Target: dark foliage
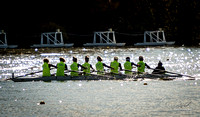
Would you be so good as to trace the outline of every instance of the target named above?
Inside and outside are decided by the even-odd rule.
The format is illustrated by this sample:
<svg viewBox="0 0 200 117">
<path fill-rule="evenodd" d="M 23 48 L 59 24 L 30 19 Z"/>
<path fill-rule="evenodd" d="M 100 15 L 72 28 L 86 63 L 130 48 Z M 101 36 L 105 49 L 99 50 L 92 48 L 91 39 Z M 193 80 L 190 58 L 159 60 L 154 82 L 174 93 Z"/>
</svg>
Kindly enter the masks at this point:
<svg viewBox="0 0 200 117">
<path fill-rule="evenodd" d="M 20 47 L 30 47 L 30 45 L 35 44 L 40 42 L 40 34 L 43 32 L 49 32 L 55 31 L 59 28 L 64 34 L 64 38 L 66 43 L 75 43 L 75 46 L 82 46 L 82 44 L 88 42 L 92 42 L 93 36 L 92 36 L 94 31 L 104 31 L 110 28 L 117 32 L 119 32 L 116 36 L 117 42 L 124 42 L 128 45 L 132 45 L 137 42 L 143 40 L 143 36 L 135 36 L 132 34 L 144 33 L 144 31 L 154 30 L 158 30 L 158 28 L 162 28 L 165 32 L 167 41 L 176 41 L 176 45 L 196 45 L 199 43 L 200 35 L 200 1 L 198 0 L 126 0 L 70 0 L 72 1 L 42 2 L 32 1 L 23 2 L 1 3 L 1 9 L 0 30 L 4 30 L 7 34 L 8 43 L 20 45 Z M 128 35 L 122 35 L 119 33 L 125 33 Z"/>
</svg>

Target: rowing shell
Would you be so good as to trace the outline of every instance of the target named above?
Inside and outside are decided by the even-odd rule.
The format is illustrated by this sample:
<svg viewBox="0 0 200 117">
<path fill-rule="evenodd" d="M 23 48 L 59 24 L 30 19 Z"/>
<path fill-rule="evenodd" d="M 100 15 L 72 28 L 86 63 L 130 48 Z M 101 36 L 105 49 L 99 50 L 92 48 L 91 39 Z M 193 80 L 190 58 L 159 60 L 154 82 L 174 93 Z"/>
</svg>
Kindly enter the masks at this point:
<svg viewBox="0 0 200 117">
<path fill-rule="evenodd" d="M 57 76 L 41 77 L 29 77 L 11 78 L 9 79 L 15 82 L 22 82 L 39 81 L 47 81 L 45 82 L 52 81 L 59 81 L 76 80 L 123 80 L 128 79 L 132 80 L 143 79 L 155 79 L 168 80 L 172 80 L 177 78 L 178 77 L 182 77 L 181 75 L 177 75 L 161 74 L 148 74 L 134 75 L 130 76 L 121 74 L 122 75 L 113 75 L 115 76 L 109 75 L 99 75 L 83 76 L 74 76 L 76 77 L 68 76 Z"/>
<path fill-rule="evenodd" d="M 38 81 L 47 81 L 45 82 L 52 81 L 59 81 L 74 80 L 122 80 L 127 77 L 123 76 L 111 76 L 107 77 L 99 76 L 73 76 L 75 77 L 67 76 L 52 76 L 48 77 L 29 77 L 13 78 L 9 79 L 15 82 L 23 82 Z"/>
</svg>

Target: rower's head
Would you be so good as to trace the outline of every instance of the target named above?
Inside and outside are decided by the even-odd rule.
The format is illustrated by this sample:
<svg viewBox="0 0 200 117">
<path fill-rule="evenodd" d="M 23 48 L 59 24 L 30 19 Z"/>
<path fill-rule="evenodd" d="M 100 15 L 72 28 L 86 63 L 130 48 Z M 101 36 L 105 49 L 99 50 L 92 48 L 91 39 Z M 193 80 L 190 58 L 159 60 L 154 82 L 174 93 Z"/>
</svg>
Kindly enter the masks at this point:
<svg viewBox="0 0 200 117">
<path fill-rule="evenodd" d="M 114 57 L 114 60 L 117 61 L 118 61 L 118 57 Z"/>
<path fill-rule="evenodd" d="M 130 61 L 130 57 L 126 57 L 126 61 Z"/>
<path fill-rule="evenodd" d="M 102 60 L 101 56 L 97 56 L 97 60 L 99 61 L 103 61 Z"/>
<path fill-rule="evenodd" d="M 89 62 L 89 56 L 85 56 L 85 62 Z"/>
<path fill-rule="evenodd" d="M 45 58 L 44 57 L 43 62 L 49 63 L 49 59 Z"/>
<path fill-rule="evenodd" d="M 162 66 L 162 62 L 160 61 L 159 60 L 158 66 Z"/>
<path fill-rule="evenodd" d="M 139 61 L 143 61 L 143 59 L 144 61 L 143 56 L 139 56 Z"/>
<path fill-rule="evenodd" d="M 77 58 L 75 57 L 74 56 L 72 60 L 74 61 L 72 62 L 77 62 Z"/>
<path fill-rule="evenodd" d="M 63 62 L 65 62 L 65 59 L 61 57 L 58 59 Z"/>
</svg>

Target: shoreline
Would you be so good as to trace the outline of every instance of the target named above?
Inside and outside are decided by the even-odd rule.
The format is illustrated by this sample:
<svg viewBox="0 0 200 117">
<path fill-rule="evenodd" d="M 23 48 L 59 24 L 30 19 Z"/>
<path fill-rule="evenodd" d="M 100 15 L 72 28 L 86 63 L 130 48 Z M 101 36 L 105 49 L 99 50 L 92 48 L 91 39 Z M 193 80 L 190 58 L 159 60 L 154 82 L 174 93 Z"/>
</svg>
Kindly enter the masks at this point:
<svg viewBox="0 0 200 117">
<path fill-rule="evenodd" d="M 199 48 L 199 46 L 126 46 L 122 47 L 78 47 L 62 48 L 1 48 L 0 51 L 0 55 L 10 55 L 17 54 L 15 55 L 26 54 L 32 54 L 49 53 L 63 53 L 67 51 L 78 50 L 87 51 L 85 50 L 89 51 L 87 49 L 91 50 L 92 49 L 118 49 L 122 48 L 120 49 L 137 48 L 135 49 L 140 48 L 166 48 L 171 47 L 178 48 L 182 47 L 191 48 Z"/>
</svg>

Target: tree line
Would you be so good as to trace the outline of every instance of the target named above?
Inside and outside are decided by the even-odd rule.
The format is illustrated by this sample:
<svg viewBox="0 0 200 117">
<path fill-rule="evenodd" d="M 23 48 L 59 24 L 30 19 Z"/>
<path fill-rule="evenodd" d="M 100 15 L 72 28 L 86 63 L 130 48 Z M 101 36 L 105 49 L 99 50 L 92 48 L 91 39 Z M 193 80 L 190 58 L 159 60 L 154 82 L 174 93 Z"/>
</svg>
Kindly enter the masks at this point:
<svg viewBox="0 0 200 117">
<path fill-rule="evenodd" d="M 16 5 L 15 9 L 16 8 L 20 7 L 22 10 L 17 9 L 9 11 L 9 14 L 13 14 L 8 17 L 10 21 L 6 19 L 0 22 L 0 26 L 7 32 L 8 36 L 8 41 L 12 43 L 20 43 L 23 47 L 27 47 L 31 44 L 40 43 L 40 34 L 43 32 L 50 32 L 55 31 L 59 28 L 64 34 L 64 38 L 66 43 L 75 43 L 76 46 L 82 46 L 83 43 L 92 42 L 93 36 L 80 36 L 83 35 L 91 35 L 95 31 L 104 31 L 110 28 L 117 32 L 130 34 L 143 33 L 145 31 L 158 30 L 158 28 L 162 28 L 165 32 L 167 41 L 176 41 L 176 45 L 189 45 L 187 46 L 197 45 L 200 41 L 200 1 L 198 0 L 129 0 L 80 0 L 76 1 L 67 1 L 64 3 L 59 2 L 51 3 L 37 3 L 26 5 Z M 116 35 L 117 42 L 125 42 L 131 45 L 139 41 L 143 41 L 143 36 L 138 36 Z"/>
</svg>

